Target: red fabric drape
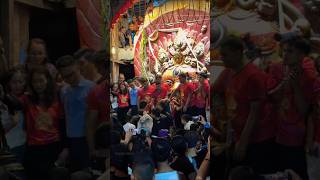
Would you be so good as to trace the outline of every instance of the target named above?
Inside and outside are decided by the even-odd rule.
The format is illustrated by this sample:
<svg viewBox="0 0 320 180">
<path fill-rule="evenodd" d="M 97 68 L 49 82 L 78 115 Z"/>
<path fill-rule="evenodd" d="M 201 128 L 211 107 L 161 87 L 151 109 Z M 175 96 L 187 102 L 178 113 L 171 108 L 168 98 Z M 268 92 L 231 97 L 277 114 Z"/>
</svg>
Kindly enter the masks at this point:
<svg viewBox="0 0 320 180">
<path fill-rule="evenodd" d="M 101 5 L 100 1 L 94 0 L 77 0 L 76 3 L 76 9 L 78 28 L 80 39 L 80 46 L 82 47 L 86 47 L 91 48 L 95 50 L 99 50 L 104 47 L 103 46 L 103 39 L 102 30 L 103 20 L 101 14 Z"/>
<path fill-rule="evenodd" d="M 127 0 L 126 2 L 113 17 L 111 23 L 112 23 L 112 27 L 113 27 L 115 23 L 116 23 L 119 18 L 121 14 L 125 13 L 127 10 L 133 6 L 134 2 L 133 0 Z"/>
</svg>

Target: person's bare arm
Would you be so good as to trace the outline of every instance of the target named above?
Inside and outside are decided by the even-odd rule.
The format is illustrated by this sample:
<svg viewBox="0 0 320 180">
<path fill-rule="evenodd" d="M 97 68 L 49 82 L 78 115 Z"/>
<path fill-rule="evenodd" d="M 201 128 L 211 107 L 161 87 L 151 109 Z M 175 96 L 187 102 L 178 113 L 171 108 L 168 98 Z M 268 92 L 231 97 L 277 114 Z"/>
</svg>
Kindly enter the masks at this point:
<svg viewBox="0 0 320 180">
<path fill-rule="evenodd" d="M 201 180 L 205 179 L 208 175 L 208 173 L 210 165 L 210 155 L 211 151 L 210 142 L 210 136 L 208 139 L 208 150 L 206 155 L 204 159 L 201 164 L 196 177 L 196 180 Z"/>
<path fill-rule="evenodd" d="M 187 99 L 187 100 L 183 107 L 183 111 L 186 112 L 189 105 L 191 99 L 192 93 L 189 93 Z"/>
<path fill-rule="evenodd" d="M 255 128 L 258 118 L 258 114 L 260 107 L 260 101 L 255 101 L 250 103 L 250 111 L 244 128 L 242 131 L 239 142 L 236 144 L 235 151 L 235 157 L 237 160 L 241 160 L 245 157 L 247 146 L 249 142 L 249 139 L 252 134 L 254 128 Z"/>
</svg>

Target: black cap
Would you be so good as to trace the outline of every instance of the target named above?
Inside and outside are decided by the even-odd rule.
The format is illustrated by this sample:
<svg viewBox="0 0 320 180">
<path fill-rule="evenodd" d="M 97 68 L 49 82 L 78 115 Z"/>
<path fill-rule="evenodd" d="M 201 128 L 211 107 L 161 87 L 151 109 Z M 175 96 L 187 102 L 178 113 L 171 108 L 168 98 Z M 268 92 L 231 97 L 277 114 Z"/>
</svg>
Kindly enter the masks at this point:
<svg viewBox="0 0 320 180">
<path fill-rule="evenodd" d="M 278 33 L 274 34 L 274 39 L 279 42 L 284 43 L 288 41 L 292 40 L 298 37 L 299 37 L 299 33 L 297 31 L 293 31 L 293 32 L 282 33 Z"/>
</svg>

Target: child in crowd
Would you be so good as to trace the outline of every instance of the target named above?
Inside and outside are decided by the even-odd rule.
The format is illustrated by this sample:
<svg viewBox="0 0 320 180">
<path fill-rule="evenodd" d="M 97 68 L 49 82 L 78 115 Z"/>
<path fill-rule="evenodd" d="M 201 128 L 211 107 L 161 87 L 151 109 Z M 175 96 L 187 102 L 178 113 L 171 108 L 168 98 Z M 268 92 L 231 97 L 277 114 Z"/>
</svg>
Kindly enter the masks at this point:
<svg viewBox="0 0 320 180">
<path fill-rule="evenodd" d="M 27 71 L 28 71 L 35 67 L 35 66 L 42 65 L 47 68 L 52 76 L 52 77 L 56 77 L 57 71 L 54 65 L 49 62 L 48 55 L 46 47 L 46 42 L 43 40 L 39 38 L 34 38 L 29 41 L 27 48 L 27 54 L 26 65 Z"/>
</svg>

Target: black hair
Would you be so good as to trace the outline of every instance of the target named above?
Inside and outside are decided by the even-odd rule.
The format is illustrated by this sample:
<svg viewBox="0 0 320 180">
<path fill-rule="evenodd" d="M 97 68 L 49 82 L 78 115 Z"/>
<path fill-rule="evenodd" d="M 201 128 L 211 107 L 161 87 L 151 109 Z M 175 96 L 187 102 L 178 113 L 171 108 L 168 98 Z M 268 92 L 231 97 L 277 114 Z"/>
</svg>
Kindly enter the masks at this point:
<svg viewBox="0 0 320 180">
<path fill-rule="evenodd" d="M 136 153 L 134 156 L 133 165 L 134 163 L 133 169 L 133 173 L 135 177 L 135 179 L 144 180 L 148 180 L 153 179 L 154 175 L 155 164 L 154 163 L 151 157 L 151 154 L 149 153 Z"/>
<path fill-rule="evenodd" d="M 36 104 L 39 104 L 40 102 L 39 96 L 36 92 L 33 86 L 32 80 L 36 73 L 37 74 L 41 74 L 45 76 L 47 81 L 47 83 L 45 91 L 44 103 L 46 107 L 50 107 L 54 101 L 55 98 L 57 98 L 56 90 L 56 86 L 55 82 L 47 68 L 40 66 L 37 67 L 32 69 L 32 70 L 29 76 L 28 81 L 30 89 L 30 97 L 32 102 Z"/>
<path fill-rule="evenodd" d="M 25 75 L 25 81 L 27 80 L 25 67 L 21 65 L 16 65 L 18 66 L 15 66 L 5 73 L 1 78 L 1 82 L 6 93 L 8 93 L 12 90 L 9 87 L 9 83 L 12 79 L 16 73 L 20 73 Z"/>
<path fill-rule="evenodd" d="M 223 48 L 228 48 L 232 50 L 238 50 L 242 52 L 244 49 L 244 43 L 241 38 L 237 37 L 233 35 L 227 37 L 221 42 L 220 46 L 223 50 Z"/>
<path fill-rule="evenodd" d="M 130 122 L 135 125 L 137 125 L 137 123 L 140 119 L 140 116 L 139 115 L 135 115 L 131 117 Z"/>
<path fill-rule="evenodd" d="M 204 72 L 201 72 L 197 74 L 199 75 L 205 79 L 209 78 L 208 77 L 208 74 Z"/>
<path fill-rule="evenodd" d="M 282 43 L 283 44 L 287 44 L 292 47 L 296 47 L 295 48 L 300 50 L 301 51 L 306 55 L 307 55 L 311 52 L 311 48 L 310 43 L 307 39 L 300 37 L 296 37 L 291 39 L 290 39 Z"/>
<path fill-rule="evenodd" d="M 183 114 L 181 117 L 182 120 L 183 118 L 186 122 L 191 121 L 192 121 L 192 116 L 191 116 L 188 114 Z"/>
<path fill-rule="evenodd" d="M 64 55 L 66 56 L 63 56 L 59 58 L 58 59 L 56 63 L 57 70 L 58 69 L 64 68 L 72 65 L 74 65 L 76 64 L 76 62 L 73 56 L 69 55 Z"/>
<path fill-rule="evenodd" d="M 145 101 L 141 101 L 139 104 L 140 109 L 144 109 L 147 105 L 147 102 Z"/>
<path fill-rule="evenodd" d="M 97 129 L 95 133 L 95 145 L 97 149 L 106 149 L 110 148 L 110 124 L 108 123 L 102 123 Z"/>
<path fill-rule="evenodd" d="M 187 150 L 188 145 L 187 142 L 183 136 L 178 135 L 178 136 L 173 137 L 171 143 L 173 151 L 179 156 L 185 156 L 185 154 Z"/>
<path fill-rule="evenodd" d="M 192 148 L 195 147 L 198 141 L 199 139 L 200 141 L 199 134 L 198 136 L 197 132 L 193 131 L 187 131 L 184 135 L 185 140 L 187 141 L 188 147 L 188 148 Z"/>
<path fill-rule="evenodd" d="M 200 126 L 196 123 L 194 123 L 190 125 L 190 131 L 197 131 L 199 127 Z"/>
<path fill-rule="evenodd" d="M 157 138 L 159 139 L 154 139 L 151 145 L 152 150 L 155 161 L 159 162 L 163 162 L 169 159 L 171 151 L 171 146 L 169 141 L 165 139 L 163 139 Z"/>
<path fill-rule="evenodd" d="M 97 68 L 101 68 L 102 67 L 106 70 L 106 74 L 101 74 L 104 76 L 105 76 L 109 73 L 110 69 L 110 61 L 106 60 L 110 57 L 110 55 L 107 50 L 101 50 L 99 51 L 94 53 L 89 57 L 87 58 L 94 63 Z"/>
<path fill-rule="evenodd" d="M 160 117 L 161 112 L 156 108 L 152 108 L 151 113 L 153 115 L 156 117 Z"/>
</svg>

